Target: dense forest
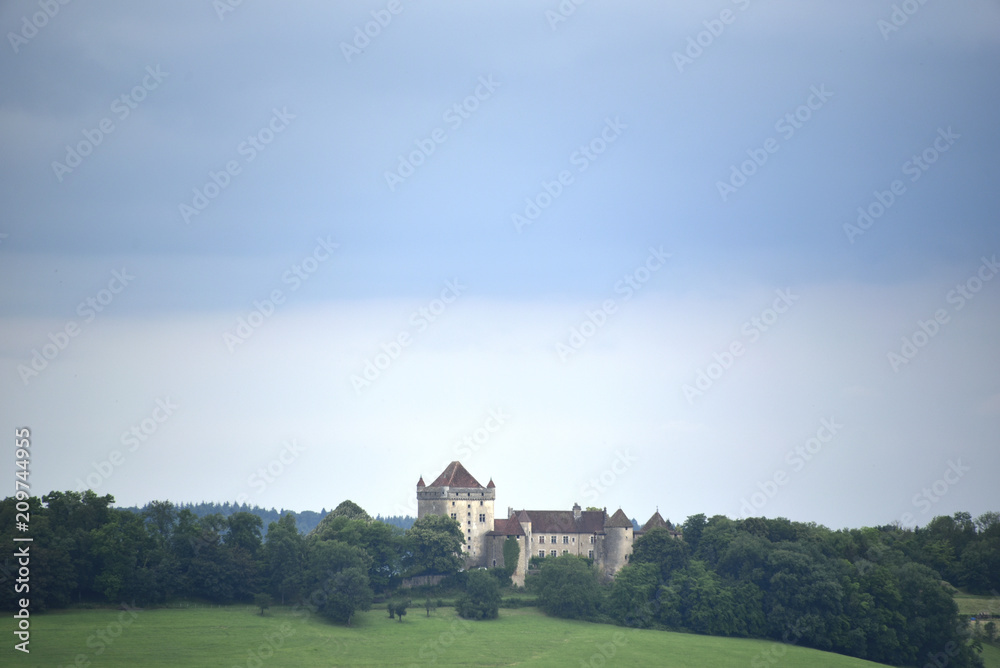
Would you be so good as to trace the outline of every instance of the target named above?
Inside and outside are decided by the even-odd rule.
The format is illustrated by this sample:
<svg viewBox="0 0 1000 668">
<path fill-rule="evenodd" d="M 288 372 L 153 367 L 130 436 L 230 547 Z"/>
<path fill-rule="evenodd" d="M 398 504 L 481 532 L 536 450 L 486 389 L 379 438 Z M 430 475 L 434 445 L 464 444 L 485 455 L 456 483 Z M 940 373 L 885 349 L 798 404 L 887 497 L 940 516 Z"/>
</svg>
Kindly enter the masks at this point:
<svg viewBox="0 0 1000 668">
<path fill-rule="evenodd" d="M 547 614 L 649 628 L 680 630 L 713 635 L 767 638 L 898 665 L 923 665 L 927 658 L 945 652 L 951 666 L 979 666 L 966 619 L 961 618 L 952 596 L 956 588 L 994 596 L 1000 614 L 1000 515 L 989 512 L 975 519 L 965 512 L 935 518 L 925 527 L 912 530 L 894 526 L 838 530 L 780 519 L 691 516 L 684 523 L 682 541 L 659 528 L 637 538 L 629 564 L 610 582 L 603 582 L 588 560 L 575 557 L 536 559 L 525 583 Z M 419 519 L 405 529 L 375 519 L 347 500 L 305 532 L 292 512 L 277 516 L 266 525 L 260 514 L 232 505 L 223 512 L 204 512 L 208 506 L 175 506 L 169 502 L 154 502 L 141 509 L 114 508 L 114 498 L 89 492 L 54 492 L 43 497 L 0 501 L 0 540 L 13 545 L 17 503 L 27 503 L 30 516 L 30 583 L 18 582 L 18 562 L 8 550 L 0 560 L 0 609 L 14 609 L 18 598 L 30 598 L 32 612 L 74 605 L 161 605 L 180 600 L 290 604 L 299 615 L 318 614 L 348 625 L 355 611 L 367 609 L 375 598 L 399 599 L 401 579 L 418 574 L 448 575 L 445 587 L 466 591 L 460 601 L 461 612 L 485 619 L 495 616 L 495 602 L 484 607 L 476 592 L 489 590 L 490 601 L 500 597 L 477 575 L 461 572 L 462 531 L 452 519 L 434 516 Z M 510 587 L 510 571 L 490 569 L 499 585 Z"/>
</svg>

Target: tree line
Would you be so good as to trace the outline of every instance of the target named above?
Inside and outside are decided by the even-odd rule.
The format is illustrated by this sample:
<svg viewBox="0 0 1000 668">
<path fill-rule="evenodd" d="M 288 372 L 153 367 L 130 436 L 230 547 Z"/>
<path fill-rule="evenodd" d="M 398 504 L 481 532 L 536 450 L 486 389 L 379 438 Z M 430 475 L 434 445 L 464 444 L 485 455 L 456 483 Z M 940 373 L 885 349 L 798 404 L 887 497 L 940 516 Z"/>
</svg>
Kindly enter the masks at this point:
<svg viewBox="0 0 1000 668">
<path fill-rule="evenodd" d="M 683 540 L 674 539 L 665 529 L 655 529 L 637 539 L 628 564 L 609 583 L 603 583 L 586 560 L 570 556 L 543 561 L 538 573 L 525 583 L 538 594 L 540 604 L 550 615 L 608 621 L 632 627 L 674 629 L 721 636 L 767 638 L 894 665 L 921 665 L 945 655 L 949 666 L 980 666 L 976 640 L 971 641 L 968 620 L 960 616 L 953 596 L 955 584 L 973 593 L 993 594 L 1000 609 L 1000 518 L 993 511 L 973 520 L 967 512 L 933 519 L 926 527 L 909 531 L 897 526 L 832 531 L 821 526 L 780 519 L 753 518 L 738 520 L 694 514 L 684 524 Z"/>
<path fill-rule="evenodd" d="M 542 559 L 525 581 L 546 613 L 557 616 L 723 636 L 767 638 L 896 665 L 923 665 L 930 657 L 946 651 L 950 666 L 978 666 L 966 620 L 959 616 L 953 587 L 995 596 L 1000 608 L 1000 515 L 994 512 L 973 519 L 967 512 L 935 518 L 925 527 L 912 530 L 894 526 L 839 530 L 781 519 L 690 516 L 683 524 L 683 540 L 659 528 L 636 538 L 629 561 L 611 581 L 603 581 L 589 560 L 571 556 Z M 470 620 L 496 618 L 501 587 L 510 586 L 510 569 L 462 572 L 463 531 L 455 521 L 440 515 L 417 519 L 407 530 L 376 520 L 351 501 L 343 502 L 308 533 L 301 532 L 291 512 L 269 523 L 246 511 L 197 516 L 192 509 L 157 500 L 139 511 L 113 507 L 114 498 L 89 492 L 57 492 L 29 499 L 32 539 L 30 592 L 15 592 L 18 564 L 9 551 L 0 557 L 0 609 L 15 609 L 18 597 L 30 598 L 32 612 L 72 605 L 157 605 L 185 599 L 225 603 L 284 604 L 300 615 L 316 614 L 349 625 L 355 612 L 368 609 L 377 596 L 405 610 L 406 593 L 399 588 L 403 577 L 441 573 L 460 594 L 456 609 Z M 0 500 L 0 540 L 10 545 L 15 534 L 15 498 Z M 504 544 L 505 560 L 517 561 L 518 543 Z"/>
<path fill-rule="evenodd" d="M 198 516 L 193 509 L 162 501 L 152 502 L 140 511 L 112 507 L 114 497 L 87 492 L 58 492 L 28 499 L 31 531 L 31 578 L 28 591 L 15 591 L 18 564 L 9 552 L 0 557 L 0 609 L 14 609 L 19 598 L 29 598 L 33 612 L 76 604 L 155 605 L 190 597 L 215 603 L 260 602 L 262 593 L 283 604 L 295 604 L 306 614 L 316 613 L 347 624 L 356 610 L 366 610 L 375 595 L 393 590 L 406 575 L 456 573 L 461 567 L 460 553 L 463 537 L 457 523 L 445 517 L 430 517 L 414 522 L 408 531 L 373 519 L 355 503 L 344 501 L 307 534 L 300 531 L 293 514 L 288 513 L 267 525 L 266 538 L 262 518 L 244 510 Z M 0 501 L 0 541 L 11 545 L 15 532 L 15 497 Z"/>
</svg>

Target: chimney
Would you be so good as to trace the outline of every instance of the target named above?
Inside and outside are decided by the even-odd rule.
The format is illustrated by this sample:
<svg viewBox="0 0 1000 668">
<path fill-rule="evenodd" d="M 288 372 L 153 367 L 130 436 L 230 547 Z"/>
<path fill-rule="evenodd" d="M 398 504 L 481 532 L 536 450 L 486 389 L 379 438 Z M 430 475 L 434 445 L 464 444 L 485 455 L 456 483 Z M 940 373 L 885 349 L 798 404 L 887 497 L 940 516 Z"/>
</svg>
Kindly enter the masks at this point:
<svg viewBox="0 0 1000 668">
<path fill-rule="evenodd" d="M 581 517 L 581 508 L 578 503 L 574 503 L 572 510 L 573 510 L 573 516 L 575 520 L 579 520 Z"/>
</svg>

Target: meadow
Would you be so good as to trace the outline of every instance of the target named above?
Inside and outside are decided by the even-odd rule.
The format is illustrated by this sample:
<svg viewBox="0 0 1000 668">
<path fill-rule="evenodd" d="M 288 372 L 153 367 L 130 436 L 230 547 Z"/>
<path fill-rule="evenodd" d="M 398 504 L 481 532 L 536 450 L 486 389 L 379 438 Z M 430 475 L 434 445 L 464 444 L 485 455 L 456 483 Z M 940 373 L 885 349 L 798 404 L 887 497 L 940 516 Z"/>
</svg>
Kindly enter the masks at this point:
<svg viewBox="0 0 1000 668">
<path fill-rule="evenodd" d="M 676 668 L 802 666 L 818 668 L 856 668 L 883 665 L 835 654 L 762 640 L 733 639 L 619 627 L 547 617 L 534 608 L 502 609 L 500 619 L 478 623 L 461 620 L 449 606 L 432 611 L 429 618 L 422 608 L 411 608 L 403 622 L 390 620 L 383 608 L 359 614 L 351 627 L 333 625 L 302 610 L 276 606 L 263 616 L 249 606 L 232 605 L 220 607 L 161 608 L 133 612 L 103 609 L 59 611 L 32 617 L 31 654 L 16 653 L 9 644 L 2 652 L 4 666 L 170 668 L 188 667 L 313 668 L 336 666 L 591 666 L 668 666 Z"/>
</svg>

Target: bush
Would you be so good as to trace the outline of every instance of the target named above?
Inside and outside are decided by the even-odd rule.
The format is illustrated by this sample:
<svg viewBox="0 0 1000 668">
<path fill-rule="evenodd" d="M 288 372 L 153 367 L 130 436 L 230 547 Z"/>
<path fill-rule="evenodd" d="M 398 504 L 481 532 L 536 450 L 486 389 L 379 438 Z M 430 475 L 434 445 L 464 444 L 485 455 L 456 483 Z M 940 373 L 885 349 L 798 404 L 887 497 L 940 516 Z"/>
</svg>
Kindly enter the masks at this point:
<svg viewBox="0 0 1000 668">
<path fill-rule="evenodd" d="M 477 570 L 468 573 L 466 591 L 457 604 L 457 612 L 463 618 L 476 620 L 497 618 L 501 599 L 500 588 L 496 578 L 486 571 Z"/>
<path fill-rule="evenodd" d="M 592 619 L 596 617 L 601 607 L 604 595 L 596 572 L 586 559 L 572 555 L 565 555 L 554 558 L 550 558 L 545 562 L 537 575 L 530 576 L 528 580 L 529 588 L 537 592 L 539 604 L 547 614 L 565 618 Z"/>
</svg>

